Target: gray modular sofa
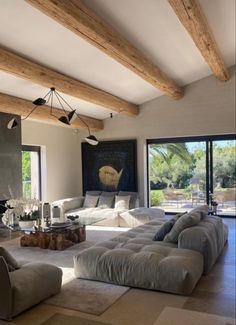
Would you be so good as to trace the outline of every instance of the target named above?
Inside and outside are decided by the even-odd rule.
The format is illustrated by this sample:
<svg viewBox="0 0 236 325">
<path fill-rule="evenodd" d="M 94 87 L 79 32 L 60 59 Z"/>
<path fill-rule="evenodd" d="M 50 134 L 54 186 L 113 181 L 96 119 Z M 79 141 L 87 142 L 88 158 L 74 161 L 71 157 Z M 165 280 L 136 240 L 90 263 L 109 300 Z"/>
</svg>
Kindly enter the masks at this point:
<svg viewBox="0 0 236 325">
<path fill-rule="evenodd" d="M 227 228 L 219 217 L 207 216 L 195 226 L 184 229 L 178 237 L 178 243 L 173 243 L 166 241 L 152 241 L 157 229 L 163 225 L 163 220 L 150 222 L 132 229 L 108 241 L 99 243 L 94 246 L 83 251 L 74 257 L 75 277 L 95 280 L 134 287 L 158 290 L 173 293 L 186 295 L 190 294 L 203 273 L 207 274 L 215 262 L 222 250 L 227 239 Z"/>
<path fill-rule="evenodd" d="M 11 320 L 15 316 L 44 300 L 61 291 L 62 273 L 61 269 L 53 265 L 40 263 L 25 263 L 20 265 L 19 268 L 13 271 L 9 272 L 9 268 L 4 257 L 0 256 L 0 319 Z"/>
<path fill-rule="evenodd" d="M 67 216 L 72 215 L 72 216 L 79 215 L 79 219 L 82 223 L 87 224 L 91 224 L 103 226 L 119 226 L 119 219 L 120 214 L 127 211 L 138 207 L 139 203 L 138 197 L 138 193 L 134 192 L 130 192 L 122 191 L 117 192 L 87 191 L 86 196 L 82 196 L 64 199 L 52 202 L 52 206 L 58 206 L 61 211 L 61 216 L 67 218 Z M 124 197 L 124 199 L 128 197 L 127 205 L 120 204 L 116 204 L 116 199 Z M 90 200 L 86 200 L 87 197 Z"/>
</svg>

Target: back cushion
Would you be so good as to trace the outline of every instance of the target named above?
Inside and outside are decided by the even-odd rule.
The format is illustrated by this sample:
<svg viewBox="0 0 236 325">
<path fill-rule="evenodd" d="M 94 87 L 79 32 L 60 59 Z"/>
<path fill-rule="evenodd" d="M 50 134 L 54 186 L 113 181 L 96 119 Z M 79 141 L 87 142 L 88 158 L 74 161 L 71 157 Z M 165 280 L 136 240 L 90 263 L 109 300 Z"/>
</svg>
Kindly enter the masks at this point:
<svg viewBox="0 0 236 325">
<path fill-rule="evenodd" d="M 83 205 L 84 208 L 92 208 L 96 207 L 98 202 L 99 196 L 94 195 L 90 195 L 86 193 L 85 199 Z"/>
<path fill-rule="evenodd" d="M 115 195 L 107 196 L 102 194 L 99 198 L 98 205 L 98 207 L 103 208 L 110 208 L 114 207 L 114 205 Z"/>
<path fill-rule="evenodd" d="M 119 194 L 117 195 L 121 196 L 125 196 L 130 195 L 130 198 L 129 209 L 133 209 L 136 208 L 136 203 L 138 198 L 138 194 L 137 192 L 133 192 L 119 191 Z"/>
<path fill-rule="evenodd" d="M 129 208 L 130 199 L 130 195 L 124 196 L 119 196 L 119 195 L 115 197 L 115 209 L 126 210 L 130 209 Z"/>
<path fill-rule="evenodd" d="M 86 191 L 86 194 L 96 196 L 98 196 L 103 192 L 99 191 L 94 191 L 90 190 L 92 191 Z"/>
<path fill-rule="evenodd" d="M 202 206 L 194 209 L 188 213 L 185 214 L 178 218 L 170 232 L 165 236 L 164 241 L 165 242 L 169 242 L 176 243 L 178 242 L 178 238 L 180 234 L 184 229 L 197 225 L 200 221 L 202 217 L 206 215 L 207 212 L 208 214 L 208 206 L 206 205 L 207 206 Z"/>
</svg>

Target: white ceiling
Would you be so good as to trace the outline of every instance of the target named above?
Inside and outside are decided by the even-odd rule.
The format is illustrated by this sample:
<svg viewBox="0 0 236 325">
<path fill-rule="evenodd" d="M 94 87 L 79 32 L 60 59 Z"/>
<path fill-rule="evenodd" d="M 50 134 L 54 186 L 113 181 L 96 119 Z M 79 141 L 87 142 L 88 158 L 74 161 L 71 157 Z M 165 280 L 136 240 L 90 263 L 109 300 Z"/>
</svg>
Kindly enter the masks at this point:
<svg viewBox="0 0 236 325">
<path fill-rule="evenodd" d="M 0 41 L 1 45 L 16 52 L 65 74 L 85 82 L 134 103 L 140 104 L 163 94 L 132 72 L 39 11 L 28 4 L 23 0 L 0 0 Z M 182 86 L 212 74 L 210 70 L 191 39 L 175 15 L 167 0 L 86 0 L 85 3 L 92 8 L 155 63 Z M 227 66 L 235 65 L 235 0 L 199 0 L 221 51 Z M 16 77 L 0 71 L 0 91 L 5 93 L 32 100 L 45 94 L 47 89 Z M 80 113 L 103 119 L 109 116 L 109 110 L 87 102 L 63 95 L 73 107 L 78 107 Z"/>
</svg>

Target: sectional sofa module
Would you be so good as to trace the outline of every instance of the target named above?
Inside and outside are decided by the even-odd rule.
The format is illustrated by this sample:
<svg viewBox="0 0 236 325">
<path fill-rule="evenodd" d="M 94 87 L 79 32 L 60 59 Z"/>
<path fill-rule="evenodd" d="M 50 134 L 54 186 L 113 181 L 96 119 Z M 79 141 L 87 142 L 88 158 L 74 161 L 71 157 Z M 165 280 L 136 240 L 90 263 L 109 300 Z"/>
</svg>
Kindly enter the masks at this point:
<svg viewBox="0 0 236 325">
<path fill-rule="evenodd" d="M 121 191 L 117 192 L 93 191 L 87 191 L 85 196 L 81 196 L 59 200 L 52 203 L 52 206 L 58 206 L 61 211 L 61 215 L 62 219 L 70 215 L 74 216 L 79 215 L 80 222 L 87 224 L 91 224 L 103 226 L 119 226 L 119 222 L 120 214 L 121 213 L 137 208 L 139 204 L 137 192 L 131 192 Z"/>
<path fill-rule="evenodd" d="M 62 270 L 54 265 L 32 262 L 25 262 L 19 263 L 2 247 L 0 247 L 0 319 L 10 320 L 17 315 L 55 294 L 59 293 L 61 289 L 62 277 Z"/>
<path fill-rule="evenodd" d="M 164 221 L 153 221 L 132 229 L 108 241 L 99 243 L 92 247 L 81 252 L 74 257 L 75 277 L 82 278 L 141 288 L 157 290 L 176 294 L 187 295 L 191 293 L 203 273 L 208 273 L 223 248 L 227 238 L 227 230 L 221 219 L 216 217 L 207 217 L 196 226 L 185 229 L 180 235 L 177 243 L 172 243 L 165 241 L 153 241 L 153 237 Z"/>
</svg>

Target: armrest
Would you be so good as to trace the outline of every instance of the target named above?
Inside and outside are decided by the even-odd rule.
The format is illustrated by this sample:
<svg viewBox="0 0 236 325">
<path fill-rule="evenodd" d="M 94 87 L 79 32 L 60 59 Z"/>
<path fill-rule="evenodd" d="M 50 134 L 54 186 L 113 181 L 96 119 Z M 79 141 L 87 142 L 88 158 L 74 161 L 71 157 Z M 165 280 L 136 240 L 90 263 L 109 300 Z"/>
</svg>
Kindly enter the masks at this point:
<svg viewBox="0 0 236 325">
<path fill-rule="evenodd" d="M 10 279 L 7 265 L 4 258 L 0 255 L 0 318 L 9 320 L 11 319 L 12 307 L 12 296 L 11 283 Z"/>
<path fill-rule="evenodd" d="M 80 197 L 76 197 L 59 200 L 52 203 L 52 206 L 57 206 L 61 209 L 61 213 L 64 215 L 67 212 L 74 209 L 79 208 L 83 206 L 84 198 L 83 196 L 78 196 Z"/>
<path fill-rule="evenodd" d="M 211 236 L 203 227 L 195 226 L 193 227 L 187 228 L 182 231 L 179 236 L 178 241 L 178 248 L 194 250 L 199 252 L 203 255 L 204 259 L 204 274 L 210 273 L 209 272 L 215 261 L 217 257 L 218 256 L 216 251 L 215 250 L 214 244 L 211 238 Z"/>
</svg>

